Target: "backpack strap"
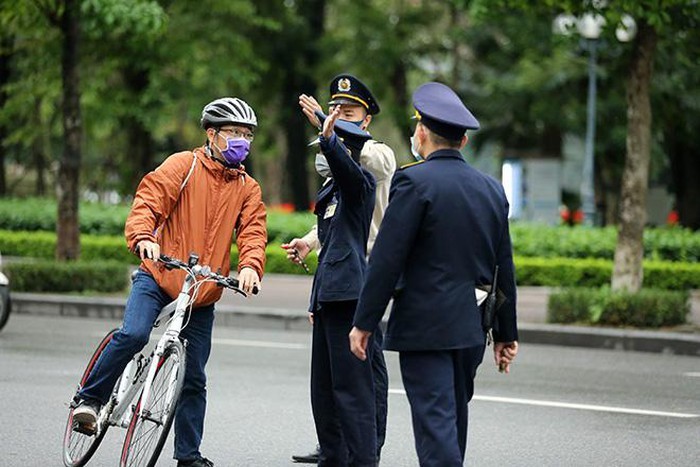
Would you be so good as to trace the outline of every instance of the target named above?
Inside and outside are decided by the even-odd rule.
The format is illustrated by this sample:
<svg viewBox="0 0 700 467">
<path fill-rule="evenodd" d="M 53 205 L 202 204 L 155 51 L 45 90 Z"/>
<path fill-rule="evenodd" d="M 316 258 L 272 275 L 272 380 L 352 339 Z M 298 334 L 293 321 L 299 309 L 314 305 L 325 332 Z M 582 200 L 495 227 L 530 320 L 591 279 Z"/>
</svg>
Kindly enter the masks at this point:
<svg viewBox="0 0 700 467">
<path fill-rule="evenodd" d="M 180 194 L 187 184 L 187 183 L 195 169 L 197 158 L 196 154 L 193 150 L 192 155 L 193 153 L 193 160 L 191 166 L 180 187 L 179 192 L 180 192 Z"/>
</svg>

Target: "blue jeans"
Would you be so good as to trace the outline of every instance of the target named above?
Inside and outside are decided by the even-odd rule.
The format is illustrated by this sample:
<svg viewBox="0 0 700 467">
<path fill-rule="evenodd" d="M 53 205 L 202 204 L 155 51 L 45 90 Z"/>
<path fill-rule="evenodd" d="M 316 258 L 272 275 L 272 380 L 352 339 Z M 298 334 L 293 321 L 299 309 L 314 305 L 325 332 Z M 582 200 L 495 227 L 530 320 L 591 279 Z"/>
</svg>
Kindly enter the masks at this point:
<svg viewBox="0 0 700 467">
<path fill-rule="evenodd" d="M 122 325 L 111 340 L 96 363 L 79 395 L 84 398 L 93 399 L 103 404 L 108 401 L 117 380 L 132 357 L 148 343 L 153 324 L 162 308 L 173 300 L 158 285 L 150 274 L 139 270 L 134 279 L 126 306 Z M 187 325 L 180 334 L 181 339 L 187 340 L 186 353 L 186 370 L 183 390 L 175 413 L 175 449 L 174 458 L 182 460 L 196 459 L 201 456 L 199 449 L 203 433 L 206 407 L 206 380 L 205 367 L 210 354 L 212 330 L 214 319 L 214 304 L 192 310 Z"/>
</svg>

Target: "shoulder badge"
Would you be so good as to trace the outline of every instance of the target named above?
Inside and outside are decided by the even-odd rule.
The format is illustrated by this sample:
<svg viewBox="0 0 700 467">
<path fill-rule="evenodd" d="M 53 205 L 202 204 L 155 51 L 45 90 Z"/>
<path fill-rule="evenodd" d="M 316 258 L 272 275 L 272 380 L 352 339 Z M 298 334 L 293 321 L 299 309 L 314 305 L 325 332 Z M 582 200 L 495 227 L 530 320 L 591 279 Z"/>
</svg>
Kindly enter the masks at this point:
<svg viewBox="0 0 700 467">
<path fill-rule="evenodd" d="M 419 165 L 425 162 L 425 160 L 420 160 L 422 161 L 417 161 L 406 164 L 401 166 L 400 169 L 403 169 Z"/>
</svg>

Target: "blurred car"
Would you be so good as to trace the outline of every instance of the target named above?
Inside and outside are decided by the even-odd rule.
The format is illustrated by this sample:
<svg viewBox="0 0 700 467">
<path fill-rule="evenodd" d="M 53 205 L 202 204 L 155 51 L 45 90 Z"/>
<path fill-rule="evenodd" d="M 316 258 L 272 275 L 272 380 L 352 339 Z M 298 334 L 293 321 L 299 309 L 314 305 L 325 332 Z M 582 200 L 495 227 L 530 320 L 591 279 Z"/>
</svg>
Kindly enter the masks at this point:
<svg viewBox="0 0 700 467">
<path fill-rule="evenodd" d="M 9 281 L 6 275 L 1 271 L 2 261 L 1 254 L 0 257 L 0 330 L 5 326 L 8 320 L 11 309 L 10 290 Z"/>
</svg>

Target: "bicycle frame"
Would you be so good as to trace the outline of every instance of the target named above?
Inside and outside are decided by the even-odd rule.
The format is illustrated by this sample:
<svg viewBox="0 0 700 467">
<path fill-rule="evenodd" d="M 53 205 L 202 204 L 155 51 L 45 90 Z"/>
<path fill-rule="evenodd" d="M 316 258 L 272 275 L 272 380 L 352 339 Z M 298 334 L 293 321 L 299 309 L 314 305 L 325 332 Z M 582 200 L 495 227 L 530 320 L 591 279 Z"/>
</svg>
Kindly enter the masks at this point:
<svg viewBox="0 0 700 467">
<path fill-rule="evenodd" d="M 158 326 L 163 320 L 172 315 L 168 325 L 150 356 L 146 357 L 145 361 L 141 358 L 133 358 L 127 365 L 115 396 L 110 401 L 110 405 L 99 417 L 109 417 L 108 422 L 111 426 L 128 427 L 133 414 L 130 410 L 129 402 L 133 401 L 143 387 L 139 414 L 135 415 L 142 416 L 150 395 L 150 389 L 156 373 L 159 359 L 163 356 L 166 346 L 171 342 L 178 340 L 182 327 L 186 311 L 191 299 L 189 292 L 195 281 L 195 276 L 187 274 L 183 286 L 176 300 L 170 303 L 163 308 L 154 322 L 154 327 Z M 202 270 L 201 266 L 194 266 L 192 271 L 196 274 Z M 104 419 L 100 419 L 97 426 L 102 427 Z M 143 358 L 143 353 L 138 355 Z M 147 367 L 148 371 L 144 371 Z"/>
</svg>

